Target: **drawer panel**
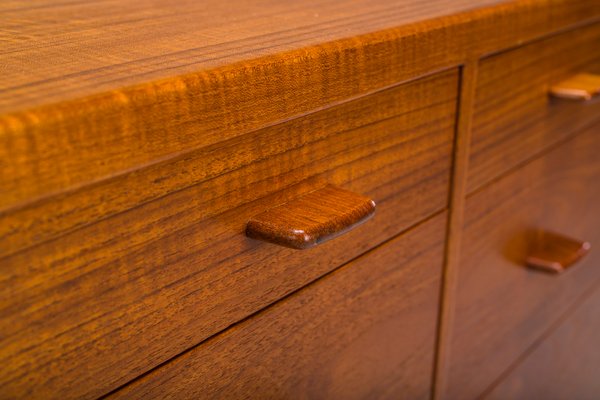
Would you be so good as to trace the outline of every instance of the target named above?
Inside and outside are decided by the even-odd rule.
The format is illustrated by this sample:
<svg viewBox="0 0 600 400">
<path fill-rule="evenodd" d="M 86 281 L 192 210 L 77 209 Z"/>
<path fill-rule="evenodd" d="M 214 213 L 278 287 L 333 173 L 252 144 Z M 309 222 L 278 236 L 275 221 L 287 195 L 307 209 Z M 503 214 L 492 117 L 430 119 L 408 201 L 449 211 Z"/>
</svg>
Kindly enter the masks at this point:
<svg viewBox="0 0 600 400">
<path fill-rule="evenodd" d="M 308 283 L 433 214 L 446 208 L 459 74 L 454 70 L 401 85 L 211 147 L 183 163 L 194 171 L 205 168 L 207 176 L 190 187 L 1 259 L 2 267 L 0 298 L 1 363 L 11 367 L 0 370 L 0 382 L 7 394 L 16 397 L 96 397 L 111 390 Z M 345 235 L 309 250 L 299 251 L 251 240 L 244 235 L 247 220 L 273 206 L 283 203 L 329 183 L 367 196 L 377 201 L 377 213 L 372 220 Z"/>
<path fill-rule="evenodd" d="M 514 362 L 600 275 L 598 252 L 594 250 L 594 245 L 600 242 L 600 184 L 600 126 L 596 125 L 570 139 L 547 154 L 505 177 L 467 199 L 457 284 L 455 318 L 452 332 L 448 398 L 476 398 Z M 526 268 L 525 262 L 538 229 L 552 231 L 566 236 L 591 242 L 592 251 L 576 265 L 562 274 L 553 274 Z"/>
<path fill-rule="evenodd" d="M 112 397 L 131 399 L 164 398 L 174 394 L 181 398 L 246 398 L 251 393 L 253 398 L 351 398 L 430 399 L 430 393 L 445 226 L 445 212 L 357 259 L 239 325 L 215 337 L 130 385 Z"/>
<path fill-rule="evenodd" d="M 235 191 L 236 195 L 223 202 L 220 210 L 234 207 L 237 203 L 261 197 L 254 195 L 258 183 L 284 173 L 294 171 L 295 177 L 278 180 L 267 185 L 276 190 L 321 172 L 318 168 L 336 169 L 336 174 L 356 175 L 360 169 L 369 170 L 356 163 L 353 168 L 339 169 L 339 165 L 348 160 L 342 155 L 350 148 L 362 147 L 364 153 L 354 152 L 355 159 L 368 156 L 373 151 L 387 151 L 381 136 L 371 137 L 373 131 L 390 135 L 395 128 L 401 136 L 397 139 L 406 142 L 422 135 L 415 128 L 425 132 L 438 131 L 441 118 L 445 122 L 453 106 L 449 104 L 456 97 L 457 85 L 448 75 L 443 74 L 434 79 L 398 87 L 311 114 L 234 139 L 185 153 L 173 159 L 117 174 L 111 178 L 86 185 L 75 190 L 48 197 L 8 211 L 0 211 L 0 257 L 12 254 L 83 227 L 177 192 L 191 193 L 190 187 L 202 185 L 204 199 L 211 183 L 218 186 L 216 197 L 225 195 L 225 191 Z M 344 135 L 333 138 L 332 135 L 360 129 L 365 137 Z M 330 149 L 329 141 L 336 141 L 336 146 Z M 426 149 L 426 145 L 420 144 L 415 150 Z M 386 153 L 394 157 L 394 153 L 389 148 Z M 167 134 L 170 127 L 161 127 Z M 248 175 L 254 176 L 256 180 L 248 179 Z M 431 127 L 423 126 L 430 121 Z M 367 127 L 379 122 L 378 126 Z"/>
<path fill-rule="evenodd" d="M 597 287 L 594 292 L 584 300 L 582 304 L 554 331 L 519 365 L 496 387 L 485 398 L 501 400 L 506 399 L 596 399 L 600 391 L 600 380 L 597 375 L 600 368 L 600 352 L 598 348 L 598 338 L 600 338 L 600 291 Z M 600 267 L 598 260 L 594 267 Z"/>
<path fill-rule="evenodd" d="M 472 192 L 552 145 L 581 129 L 600 117 L 600 101 L 583 102 L 552 99 L 549 95 L 550 87 L 573 75 L 586 72 L 600 75 L 600 52 L 597 47 L 600 42 L 600 23 L 562 34 L 487 58 L 481 61 L 479 68 L 472 132 L 471 150 L 468 179 L 468 191 Z"/>
</svg>

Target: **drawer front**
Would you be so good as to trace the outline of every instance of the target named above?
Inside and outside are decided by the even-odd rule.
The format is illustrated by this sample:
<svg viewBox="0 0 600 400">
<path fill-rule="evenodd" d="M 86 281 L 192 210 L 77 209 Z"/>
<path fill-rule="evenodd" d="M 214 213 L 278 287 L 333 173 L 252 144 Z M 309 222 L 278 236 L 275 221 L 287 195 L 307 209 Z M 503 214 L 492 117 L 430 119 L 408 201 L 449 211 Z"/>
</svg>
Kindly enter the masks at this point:
<svg viewBox="0 0 600 400">
<path fill-rule="evenodd" d="M 481 61 L 479 68 L 472 132 L 471 150 L 468 179 L 468 191 L 472 192 L 552 145 L 581 129 L 600 117 L 600 101 L 584 102 L 553 99 L 548 94 L 552 86 L 578 73 L 600 74 L 600 52 L 597 47 L 600 42 L 600 23 L 591 26 L 562 34 L 487 58 Z"/>
<path fill-rule="evenodd" d="M 496 379 L 580 296 L 600 277 L 599 254 L 593 247 L 600 242 L 600 184 L 600 126 L 595 126 L 575 136 L 548 153 L 473 195 L 467 199 L 457 284 L 455 318 L 452 331 L 448 398 L 476 398 Z M 539 228 L 591 242 L 592 250 L 576 265 L 561 274 L 552 274 L 524 267 Z"/>
<path fill-rule="evenodd" d="M 111 390 L 308 283 L 433 214 L 446 208 L 458 82 L 456 69 L 385 90 L 195 152 L 177 164 L 165 166 L 164 179 L 187 173 L 204 176 L 197 184 L 1 259 L 2 266 L 0 362 L 7 367 L 0 370 L 0 382 L 6 394 L 16 397 L 96 397 Z M 367 196 L 377 201 L 377 212 L 373 220 L 344 235 L 309 250 L 298 251 L 249 239 L 244 235 L 247 221 L 254 215 L 329 183 Z M 146 186 L 133 182 L 132 195 Z M 145 170 L 136 175 L 145 183 Z"/>
<path fill-rule="evenodd" d="M 591 295 L 586 297 L 582 304 L 554 331 L 520 364 L 496 387 L 485 397 L 491 399 L 524 399 L 597 399 L 600 392 L 600 380 L 597 375 L 600 368 L 600 352 L 598 348 L 598 340 L 600 336 L 600 291 L 596 284 L 596 289 Z M 600 267 L 598 261 L 594 267 Z"/>
<path fill-rule="evenodd" d="M 429 399 L 432 373 L 445 226 L 445 213 L 441 213 L 403 235 L 366 254 L 239 325 L 211 339 L 116 393 L 113 398 L 138 399 L 174 397 L 185 398 L 273 398 L 287 399 L 302 398 L 359 399 L 385 398 L 394 399 Z"/>
</svg>

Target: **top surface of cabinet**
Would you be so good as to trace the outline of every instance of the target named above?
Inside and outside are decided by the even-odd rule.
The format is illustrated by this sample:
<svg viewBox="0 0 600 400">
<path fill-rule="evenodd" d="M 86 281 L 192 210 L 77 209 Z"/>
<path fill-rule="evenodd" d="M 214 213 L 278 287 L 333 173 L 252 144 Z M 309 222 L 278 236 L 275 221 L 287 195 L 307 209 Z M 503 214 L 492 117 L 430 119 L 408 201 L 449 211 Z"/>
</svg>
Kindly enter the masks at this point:
<svg viewBox="0 0 600 400">
<path fill-rule="evenodd" d="M 139 0 L 119 1 L 67 2 L 9 0 L 0 4 L 0 37 L 2 60 L 0 64 L 0 113 L 13 112 L 45 104 L 83 97 L 128 86 L 292 51 L 281 63 L 303 56 L 311 57 L 311 53 L 293 53 L 293 51 L 362 35 L 396 29 L 385 37 L 372 38 L 374 42 L 396 37 L 422 36 L 423 32 L 446 31 L 454 34 L 444 36 L 456 46 L 442 46 L 448 51 L 462 53 L 464 46 L 455 45 L 464 42 L 489 52 L 496 43 L 508 43 L 513 39 L 521 40 L 543 27 L 561 27 L 600 15 L 599 2 L 587 0 L 534 1 L 470 0 L 434 0 L 425 2 L 418 0 L 343 0 L 334 2 L 322 0 L 303 0 L 299 2 L 282 2 L 274 0 L 195 1 Z M 510 20 L 510 29 L 501 29 L 506 19 L 497 16 L 517 13 L 521 18 Z M 489 21 L 495 21 L 495 35 L 483 35 L 482 26 L 489 26 Z"/>
<path fill-rule="evenodd" d="M 0 4 L 1 50 L 0 67 L 0 184 L 6 195 L 0 199 L 0 212 L 8 211 L 175 158 L 188 152 L 218 143 L 435 72 L 463 65 L 466 61 L 563 30 L 589 23 L 600 18 L 600 3 L 596 0 L 561 0 L 495 1 L 437 0 L 429 2 L 410 0 L 382 1 L 316 0 L 294 3 L 265 0 L 224 2 L 112 1 L 57 3 L 40 0 L 32 2 L 7 1 Z"/>
<path fill-rule="evenodd" d="M 2 36 L 2 73 L 0 80 L 0 111 L 9 111 L 27 106 L 90 94 L 100 90 L 109 90 L 128 85 L 223 65 L 267 55 L 435 18 L 498 3 L 500 0 L 439 0 L 424 2 L 417 0 L 344 0 L 335 2 L 320 0 L 303 0 L 299 2 L 283 2 L 275 0 L 196 1 L 140 0 L 119 1 L 107 0 L 73 3 L 39 1 L 4 1 L 0 7 L 0 25 L 4 27 Z"/>
</svg>

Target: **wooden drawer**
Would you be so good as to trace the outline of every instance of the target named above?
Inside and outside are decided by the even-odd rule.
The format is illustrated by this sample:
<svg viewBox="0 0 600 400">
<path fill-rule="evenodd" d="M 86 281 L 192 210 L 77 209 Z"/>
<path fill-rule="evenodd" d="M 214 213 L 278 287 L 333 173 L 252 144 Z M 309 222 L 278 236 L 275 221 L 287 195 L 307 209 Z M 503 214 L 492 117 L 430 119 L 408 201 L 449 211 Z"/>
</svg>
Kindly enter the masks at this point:
<svg viewBox="0 0 600 400">
<path fill-rule="evenodd" d="M 134 196 L 168 180 L 195 177 L 198 183 L 97 222 L 87 225 L 1 259 L 0 362 L 0 384 L 8 397 L 85 398 L 100 396 L 297 289 L 446 207 L 459 75 L 455 69 L 363 97 L 191 153 L 173 163 L 156 166 L 122 177 L 102 189 L 117 188 Z M 329 183 L 372 197 L 378 203 L 375 219 L 346 235 L 304 252 L 247 239 L 244 234 L 246 223 L 253 215 Z M 85 194 L 77 193 L 56 199 L 60 210 L 74 202 L 80 205 L 63 218 L 86 216 Z M 14 231 L 13 243 L 35 234 L 35 230 Z"/>
<path fill-rule="evenodd" d="M 476 398 L 495 380 L 580 296 L 600 277 L 599 252 L 593 250 L 594 244 L 600 243 L 600 184 L 600 126 L 596 125 L 577 135 L 545 155 L 471 196 L 467 200 L 456 293 L 456 307 L 451 339 L 448 398 Z M 591 242 L 592 250 L 579 264 L 562 274 L 552 274 L 526 268 L 525 261 L 535 240 L 538 228 Z"/>
<path fill-rule="evenodd" d="M 600 102 L 582 102 L 553 99 L 549 95 L 550 87 L 573 75 L 580 73 L 600 74 L 600 52 L 597 47 L 600 42 L 600 23 L 555 36 L 483 59 L 480 63 L 472 129 L 472 136 L 468 178 L 468 191 L 472 192 L 576 131 L 581 129 L 600 117 Z"/>
<path fill-rule="evenodd" d="M 506 378 L 488 394 L 486 398 L 499 400 L 506 399 L 597 399 L 600 392 L 600 380 L 597 375 L 600 368 L 600 351 L 597 343 L 600 336 L 600 291 L 597 287 L 595 291 L 586 296 L 582 304 L 562 322 L 560 326 L 549 334 L 539 346 L 535 347 L 523 362 L 510 372 Z M 600 266 L 597 261 L 595 267 Z"/>
<path fill-rule="evenodd" d="M 368 253 L 230 330 L 211 339 L 116 393 L 113 398 L 139 399 L 172 397 L 185 398 L 298 398 L 369 399 L 373 398 L 408 399 L 429 399 L 433 361 L 446 214 L 442 213 L 405 234 Z"/>
</svg>

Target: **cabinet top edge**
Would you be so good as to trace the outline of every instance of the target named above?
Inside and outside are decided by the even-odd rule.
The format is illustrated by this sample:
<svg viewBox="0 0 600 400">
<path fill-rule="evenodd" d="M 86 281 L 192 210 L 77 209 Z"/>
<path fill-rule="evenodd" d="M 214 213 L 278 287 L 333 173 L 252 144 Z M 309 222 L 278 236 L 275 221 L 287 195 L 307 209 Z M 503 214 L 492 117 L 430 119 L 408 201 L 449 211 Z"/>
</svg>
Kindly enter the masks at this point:
<svg viewBox="0 0 600 400">
<path fill-rule="evenodd" d="M 428 2 L 417 0 L 343 0 L 334 2 L 323 0 L 307 0 L 292 3 L 269 0 L 218 2 L 214 0 L 195 2 L 158 0 L 151 2 L 134 1 L 114 2 L 110 0 L 66 4 L 40 0 L 19 8 L 20 1 L 2 2 L 0 13 L 4 26 L 0 84 L 0 116 L 67 101 L 74 101 L 117 91 L 126 95 L 140 87 L 172 85 L 175 90 L 183 90 L 181 77 L 191 75 L 200 80 L 213 81 L 229 74 L 244 73 L 278 63 L 289 63 L 308 58 L 317 58 L 324 53 L 343 56 L 344 51 L 385 42 L 396 42 L 400 49 L 421 46 L 455 53 L 452 61 L 459 63 L 469 56 L 492 52 L 577 24 L 595 20 L 600 14 L 600 3 L 592 0 L 530 0 L 526 1 L 478 0 L 436 0 Z M 444 68 L 429 57 L 423 58 L 411 50 L 407 61 L 416 76 L 427 70 Z M 438 45 L 422 42 L 437 37 L 445 39 Z"/>
</svg>

